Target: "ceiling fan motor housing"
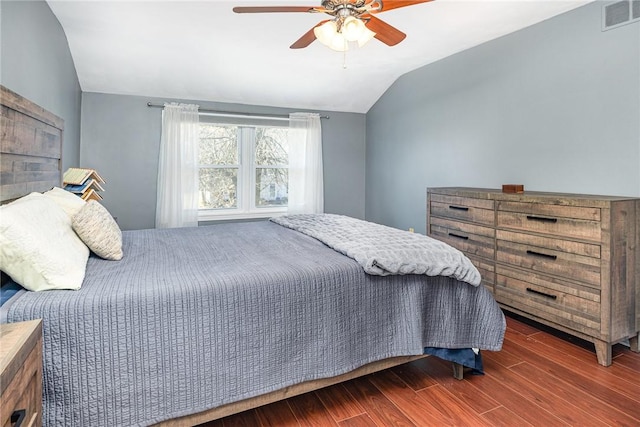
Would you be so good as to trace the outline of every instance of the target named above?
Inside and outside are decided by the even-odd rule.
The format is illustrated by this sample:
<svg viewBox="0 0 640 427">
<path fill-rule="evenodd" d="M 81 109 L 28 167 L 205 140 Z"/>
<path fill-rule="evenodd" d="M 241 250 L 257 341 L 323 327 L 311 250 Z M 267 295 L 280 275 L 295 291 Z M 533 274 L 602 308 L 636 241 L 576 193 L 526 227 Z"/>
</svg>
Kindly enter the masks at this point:
<svg viewBox="0 0 640 427">
<path fill-rule="evenodd" d="M 345 0 L 339 1 L 341 0 L 324 0 L 321 4 L 324 9 L 330 10 L 334 10 L 341 9 L 346 7 L 351 8 L 362 8 L 365 4 L 367 0 L 359 0 L 353 1 Z"/>
</svg>

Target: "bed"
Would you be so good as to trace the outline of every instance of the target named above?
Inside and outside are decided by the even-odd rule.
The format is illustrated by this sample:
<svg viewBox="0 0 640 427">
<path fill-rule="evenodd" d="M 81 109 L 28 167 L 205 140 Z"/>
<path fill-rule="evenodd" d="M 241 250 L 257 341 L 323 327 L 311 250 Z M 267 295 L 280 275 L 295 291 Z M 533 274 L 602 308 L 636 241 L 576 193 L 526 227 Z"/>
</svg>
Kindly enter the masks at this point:
<svg viewBox="0 0 640 427">
<path fill-rule="evenodd" d="M 122 259 L 115 262 L 90 254 L 80 290 L 25 291 L 8 279 L 2 289 L 14 289 L 0 309 L 2 323 L 43 318 L 43 404 L 45 425 L 194 425 L 396 365 L 429 354 L 469 358 L 465 365 L 480 369 L 478 350 L 500 350 L 505 328 L 504 316 L 487 289 L 456 279 L 449 269 L 443 275 L 366 273 L 362 261 L 345 255 L 351 248 L 334 248 L 331 240 L 323 242 L 304 224 L 263 221 L 179 229 L 122 231 Z M 43 192 L 60 183 L 60 148 L 63 124 L 38 107 L 9 91 L 10 97 L 3 96 L 2 199 L 6 202 L 34 191 Z M 33 119 L 40 135 L 45 122 L 47 154 L 19 145 L 6 129 Z M 33 173 L 18 173 L 16 165 L 38 164 Z M 370 263 L 371 268 L 380 268 L 382 263 Z"/>
</svg>

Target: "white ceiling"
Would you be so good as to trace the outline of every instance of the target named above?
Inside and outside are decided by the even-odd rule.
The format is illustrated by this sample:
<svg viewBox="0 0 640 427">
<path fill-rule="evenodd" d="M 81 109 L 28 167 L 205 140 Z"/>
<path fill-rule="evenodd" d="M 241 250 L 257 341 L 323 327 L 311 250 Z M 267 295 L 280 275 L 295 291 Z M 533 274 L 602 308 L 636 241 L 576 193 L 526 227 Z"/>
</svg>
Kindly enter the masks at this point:
<svg viewBox="0 0 640 427">
<path fill-rule="evenodd" d="M 398 77 L 419 67 L 588 3 L 593 0 L 439 0 L 380 13 L 376 16 L 406 33 L 408 38 L 392 48 L 375 39 L 362 48 L 354 46 L 345 54 L 333 51 L 315 41 L 306 49 L 291 50 L 290 45 L 328 15 L 304 13 L 234 14 L 233 6 L 280 5 L 320 6 L 320 0 L 302 1 L 283 0 L 189 1 L 75 1 L 47 0 L 65 31 L 82 91 L 186 99 L 294 108 L 365 113 Z"/>
</svg>

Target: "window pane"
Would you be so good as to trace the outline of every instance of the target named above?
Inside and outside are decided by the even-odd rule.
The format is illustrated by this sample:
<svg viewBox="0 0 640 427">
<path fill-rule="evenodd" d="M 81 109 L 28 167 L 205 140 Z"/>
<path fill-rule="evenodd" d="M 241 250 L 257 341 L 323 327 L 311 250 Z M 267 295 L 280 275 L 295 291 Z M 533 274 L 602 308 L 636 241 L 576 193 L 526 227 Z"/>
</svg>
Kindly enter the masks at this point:
<svg viewBox="0 0 640 427">
<path fill-rule="evenodd" d="M 200 169 L 199 198 L 199 209 L 222 209 L 237 208 L 237 182 L 238 168 L 217 168 L 215 169 Z"/>
<path fill-rule="evenodd" d="M 256 199 L 255 203 L 257 207 L 282 206 L 287 206 L 288 198 L 288 169 L 284 168 L 256 168 L 256 191 L 255 195 Z"/>
<path fill-rule="evenodd" d="M 229 125 L 218 125 L 200 124 L 200 133 L 199 156 L 201 165 L 235 165 L 239 164 L 238 147 L 238 127 Z"/>
<path fill-rule="evenodd" d="M 256 165 L 263 166 L 284 166 L 288 165 L 288 153 L 289 149 L 287 136 L 288 128 L 266 127 L 256 127 L 255 161 Z"/>
</svg>

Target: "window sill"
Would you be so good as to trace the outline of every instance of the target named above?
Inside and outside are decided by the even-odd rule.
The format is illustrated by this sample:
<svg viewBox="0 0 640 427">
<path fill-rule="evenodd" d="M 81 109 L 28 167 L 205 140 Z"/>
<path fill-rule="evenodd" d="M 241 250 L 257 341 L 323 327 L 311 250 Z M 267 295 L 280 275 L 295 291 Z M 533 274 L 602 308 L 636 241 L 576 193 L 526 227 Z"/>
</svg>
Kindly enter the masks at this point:
<svg viewBox="0 0 640 427">
<path fill-rule="evenodd" d="M 244 212 L 228 213 L 205 211 L 200 211 L 198 215 L 198 221 L 201 222 L 224 221 L 234 220 L 257 219 L 267 219 L 272 217 L 286 215 L 288 211 L 278 209 L 280 210 L 268 210 L 257 212 Z"/>
</svg>

